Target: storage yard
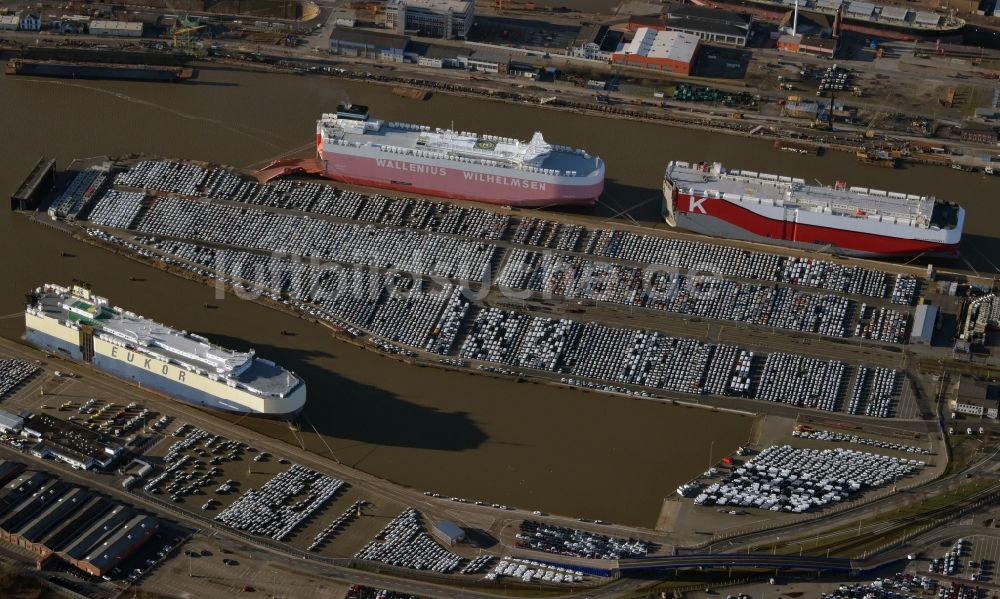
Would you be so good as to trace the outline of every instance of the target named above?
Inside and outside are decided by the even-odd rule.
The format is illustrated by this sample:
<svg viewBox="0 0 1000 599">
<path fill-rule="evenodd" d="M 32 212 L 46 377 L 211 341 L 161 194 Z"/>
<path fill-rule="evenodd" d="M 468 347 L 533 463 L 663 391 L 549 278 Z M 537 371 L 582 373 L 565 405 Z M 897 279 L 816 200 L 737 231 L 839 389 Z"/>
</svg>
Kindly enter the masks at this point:
<svg viewBox="0 0 1000 599">
<path fill-rule="evenodd" d="M 357 336 L 368 332 L 371 344 L 396 354 L 420 356 L 412 350 L 454 355 L 482 370 L 519 376 L 529 371 L 558 374 L 562 383 L 649 395 L 649 389 L 688 394 L 752 398 L 827 411 L 886 418 L 895 417 L 910 394 L 908 381 L 897 369 L 683 338 L 660 332 L 577 320 L 568 307 L 561 317 L 549 318 L 489 305 L 512 294 L 523 302 L 559 302 L 649 314 L 664 312 L 684 322 L 704 320 L 765 331 L 772 329 L 892 346 L 906 343 L 912 307 L 921 289 L 917 279 L 830 260 L 778 254 L 710 243 L 589 227 L 419 199 L 364 195 L 319 183 L 295 181 L 261 184 L 228 170 L 189 163 L 143 160 L 115 173 L 107 193 L 75 201 L 82 221 L 100 226 L 89 234 L 229 286 L 255 291 Z"/>
<path fill-rule="evenodd" d="M 693 501 L 698 505 L 718 505 L 800 513 L 845 500 L 865 489 L 880 487 L 917 472 L 925 464 L 920 460 L 890 457 L 851 449 L 816 450 L 798 449 L 787 445 L 766 447 L 740 467 L 734 468 L 731 474 L 719 482 L 708 485 Z"/>
</svg>

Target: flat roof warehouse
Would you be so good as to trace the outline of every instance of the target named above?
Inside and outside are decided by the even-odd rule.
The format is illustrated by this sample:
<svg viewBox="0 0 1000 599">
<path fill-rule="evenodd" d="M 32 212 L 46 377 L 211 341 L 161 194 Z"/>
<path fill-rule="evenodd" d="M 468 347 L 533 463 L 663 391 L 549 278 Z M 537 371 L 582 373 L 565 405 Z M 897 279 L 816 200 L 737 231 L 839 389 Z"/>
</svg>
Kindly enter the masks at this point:
<svg viewBox="0 0 1000 599">
<path fill-rule="evenodd" d="M 63 461 L 78 469 L 89 469 L 96 466 L 107 467 L 122 452 L 122 446 L 105 436 L 71 422 L 55 418 L 46 414 L 37 414 L 26 420 L 23 429 L 26 436 L 39 438 L 40 442 L 30 450 L 40 457 L 52 457 Z"/>
<path fill-rule="evenodd" d="M 34 553 L 37 557 L 36 565 L 40 568 L 57 556 L 77 568 L 96 576 L 106 575 L 156 533 L 160 527 L 158 520 L 135 509 L 103 497 L 91 489 L 71 484 L 45 472 L 29 471 L 16 478 L 24 469 L 24 464 L 0 461 L 0 482 L 6 485 L 0 489 L 0 538 Z"/>
</svg>

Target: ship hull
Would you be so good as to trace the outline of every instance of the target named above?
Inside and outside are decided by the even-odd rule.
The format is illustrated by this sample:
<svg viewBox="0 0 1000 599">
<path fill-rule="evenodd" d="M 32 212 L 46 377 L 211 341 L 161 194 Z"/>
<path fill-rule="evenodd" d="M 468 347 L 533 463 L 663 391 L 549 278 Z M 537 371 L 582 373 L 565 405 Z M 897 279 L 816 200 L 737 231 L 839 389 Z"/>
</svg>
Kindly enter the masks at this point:
<svg viewBox="0 0 1000 599">
<path fill-rule="evenodd" d="M 376 148 L 362 148 L 335 146 L 328 146 L 318 153 L 323 177 L 351 184 L 452 199 L 468 200 L 493 204 L 524 207 L 574 206 L 592 206 L 596 204 L 604 186 L 603 166 L 598 174 L 585 177 L 558 177 L 448 160 L 420 159 L 384 153 Z"/>
<path fill-rule="evenodd" d="M 709 198 L 692 198 L 684 194 L 677 194 L 672 201 L 672 187 L 664 184 L 664 216 L 668 224 L 694 232 L 711 236 L 802 249 L 808 249 L 859 257 L 897 258 L 914 256 L 954 258 L 958 256 L 960 245 L 918 239 L 902 238 L 827 226 L 821 226 L 787 220 L 771 219 L 721 199 Z M 694 211 L 679 209 L 686 206 L 698 206 Z"/>
<path fill-rule="evenodd" d="M 181 67 L 130 65 L 108 65 L 84 63 L 27 61 L 21 60 L 7 65 L 6 74 L 79 79 L 148 81 L 174 82 L 192 77 L 190 70 Z"/>
<path fill-rule="evenodd" d="M 301 402 L 293 398 L 288 404 L 296 407 L 287 412 L 260 412 L 200 387 L 215 381 L 204 382 L 189 372 L 191 383 L 179 382 L 176 377 L 180 369 L 117 347 L 113 348 L 106 342 L 96 339 L 94 355 L 89 362 L 85 360 L 79 345 L 68 340 L 68 335 L 76 332 L 43 321 L 38 328 L 32 327 L 30 322 L 23 338 L 36 347 L 93 367 L 102 372 L 156 391 L 193 406 L 223 412 L 274 418 L 289 419 L 297 415 L 304 408 L 305 394 L 304 386 L 295 391 L 301 395 Z M 54 328 L 52 331 L 40 330 Z"/>
</svg>

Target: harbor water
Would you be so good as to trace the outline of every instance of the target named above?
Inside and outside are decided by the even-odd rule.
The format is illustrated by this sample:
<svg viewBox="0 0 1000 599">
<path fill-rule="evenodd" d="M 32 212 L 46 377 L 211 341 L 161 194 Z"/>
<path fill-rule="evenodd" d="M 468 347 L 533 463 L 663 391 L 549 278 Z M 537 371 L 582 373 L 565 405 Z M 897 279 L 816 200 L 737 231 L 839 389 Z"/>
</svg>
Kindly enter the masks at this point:
<svg viewBox="0 0 1000 599">
<path fill-rule="evenodd" d="M 665 495 L 704 469 L 711 442 L 718 457 L 747 441 L 753 419 L 749 417 L 406 365 L 334 340 L 324 328 L 233 297 L 218 301 L 209 287 L 167 274 L 73 240 L 63 232 L 0 211 L 1 278 L 0 317 L 23 310 L 23 293 L 42 283 L 83 279 L 117 304 L 239 350 L 250 347 L 300 374 L 309 384 L 309 401 L 297 435 L 278 422 L 242 420 L 253 431 L 287 440 L 366 471 L 415 488 L 521 507 L 652 527 Z M 729 166 L 905 192 L 931 194 L 960 202 L 969 210 L 963 255 L 982 274 L 997 272 L 1000 250 L 991 216 L 1000 180 L 927 166 L 895 171 L 858 167 L 853 156 L 835 153 L 819 158 L 774 151 L 768 142 L 534 108 L 435 95 L 428 103 L 392 96 L 390 88 L 293 75 L 268 75 L 207 66 L 194 82 L 181 85 L 0 77 L 0 126 L 4 132 L 0 189 L 10 194 L 40 155 L 54 156 L 61 167 L 76 157 L 137 153 L 205 160 L 243 167 L 256 166 L 294 150 L 309 152 L 317 115 L 344 101 L 370 105 L 373 116 L 490 133 L 523 138 L 540 128 L 551 142 L 586 148 L 607 160 L 608 183 L 598 213 L 658 226 L 661 173 L 668 160 L 719 160 Z M 23 331 L 23 321 L 14 316 L 0 319 L 0 335 L 17 338 Z"/>
</svg>

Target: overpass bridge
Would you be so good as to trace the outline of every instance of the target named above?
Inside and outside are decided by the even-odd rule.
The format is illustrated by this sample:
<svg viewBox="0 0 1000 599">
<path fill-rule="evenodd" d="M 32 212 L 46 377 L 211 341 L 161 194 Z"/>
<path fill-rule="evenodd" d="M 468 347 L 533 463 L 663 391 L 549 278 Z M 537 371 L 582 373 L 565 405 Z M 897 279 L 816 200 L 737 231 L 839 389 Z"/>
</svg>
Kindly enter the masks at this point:
<svg viewBox="0 0 1000 599">
<path fill-rule="evenodd" d="M 850 559 L 793 555 L 747 554 L 730 554 L 706 554 L 654 557 L 626 560 L 620 560 L 617 565 L 617 570 L 623 574 L 634 572 L 698 568 L 704 569 L 717 568 L 753 568 L 795 570 L 806 570 L 828 572 L 842 572 L 851 573 L 859 569 Z"/>
</svg>

